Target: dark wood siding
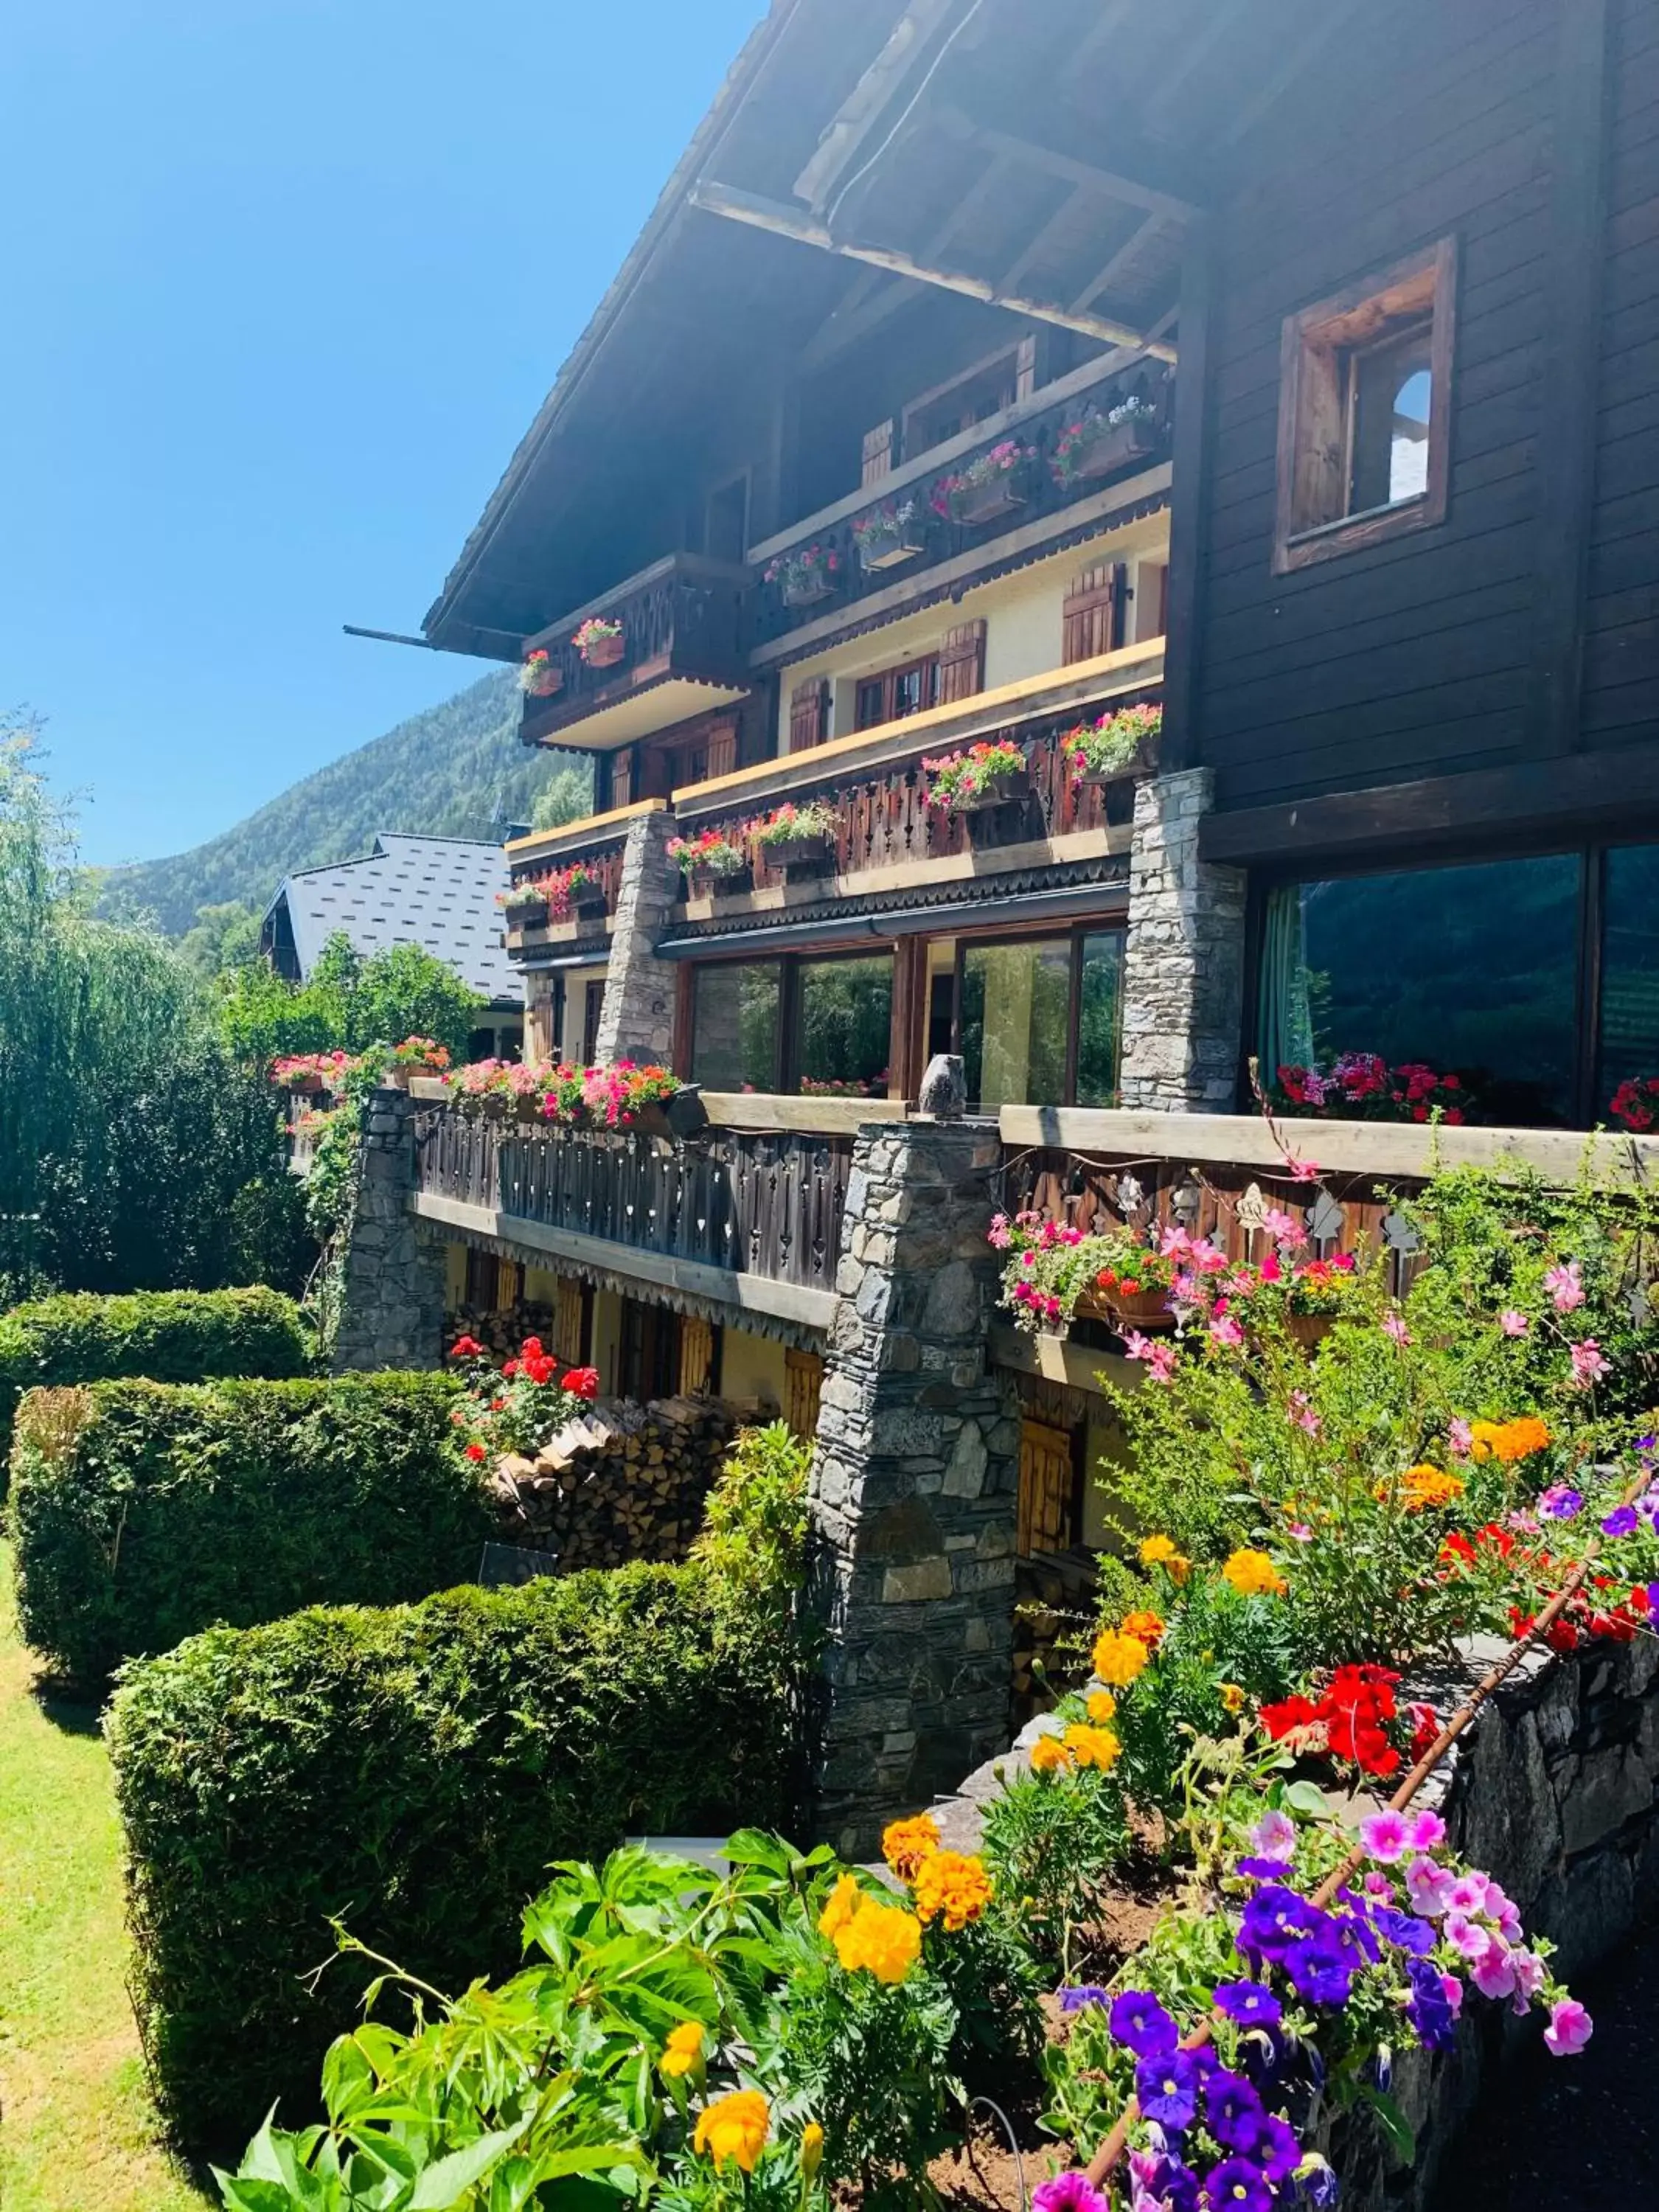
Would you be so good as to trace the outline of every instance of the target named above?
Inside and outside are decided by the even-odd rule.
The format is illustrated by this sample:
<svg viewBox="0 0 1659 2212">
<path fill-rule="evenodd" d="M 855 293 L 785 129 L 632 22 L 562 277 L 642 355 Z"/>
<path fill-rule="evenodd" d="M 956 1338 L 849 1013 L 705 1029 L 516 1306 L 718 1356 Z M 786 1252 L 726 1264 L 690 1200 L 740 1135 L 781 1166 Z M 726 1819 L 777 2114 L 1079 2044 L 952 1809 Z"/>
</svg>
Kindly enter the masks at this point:
<svg viewBox="0 0 1659 2212">
<path fill-rule="evenodd" d="M 1544 337 L 1551 136 L 1558 32 L 1555 0 L 1413 0 L 1403 11 L 1351 13 L 1296 93 L 1242 150 L 1242 179 L 1220 219 L 1211 338 L 1212 463 L 1202 535 L 1206 581 L 1197 716 L 1199 755 L 1215 768 L 1220 806 L 1251 806 L 1418 776 L 1497 765 L 1521 757 L 1535 587 L 1535 455 Z M 1462 252 L 1447 522 L 1284 577 L 1271 574 L 1280 332 L 1286 314 L 1421 246 L 1455 233 Z"/>
</svg>

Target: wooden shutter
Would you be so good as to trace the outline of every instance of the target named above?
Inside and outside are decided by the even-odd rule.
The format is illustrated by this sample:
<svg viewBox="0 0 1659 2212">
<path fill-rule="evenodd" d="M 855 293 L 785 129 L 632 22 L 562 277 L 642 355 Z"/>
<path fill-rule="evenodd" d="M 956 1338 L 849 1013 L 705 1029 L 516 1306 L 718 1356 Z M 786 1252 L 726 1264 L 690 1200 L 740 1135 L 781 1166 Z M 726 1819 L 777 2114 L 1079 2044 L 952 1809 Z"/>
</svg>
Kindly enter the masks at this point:
<svg viewBox="0 0 1659 2212">
<path fill-rule="evenodd" d="M 1075 1480 L 1072 1437 L 1068 1431 L 1027 1419 L 1021 1423 L 1017 1546 L 1018 1555 L 1030 1558 L 1035 1552 L 1066 1550 L 1073 1543 L 1073 1504 Z"/>
<path fill-rule="evenodd" d="M 818 1423 L 823 1362 L 820 1354 L 787 1347 L 785 1356 L 787 1398 L 784 1418 L 792 1432 L 803 1441 L 811 1442 L 815 1437 Z"/>
<path fill-rule="evenodd" d="M 581 1365 L 584 1360 L 583 1326 L 584 1312 L 583 1286 L 577 1279 L 561 1277 L 556 1282 L 553 1342 L 554 1356 L 571 1368 Z"/>
<path fill-rule="evenodd" d="M 611 802 L 613 808 L 630 805 L 633 796 L 633 779 L 634 755 L 631 748 L 623 748 L 613 756 L 611 771 Z"/>
<path fill-rule="evenodd" d="M 890 473 L 893 464 L 894 422 L 890 418 L 865 434 L 862 447 L 861 488 L 867 488 L 883 480 Z"/>
<path fill-rule="evenodd" d="M 1017 352 L 1015 393 L 1016 400 L 1023 400 L 1030 397 L 1036 388 L 1039 357 L 1039 336 L 1032 331 L 1021 340 Z"/>
<path fill-rule="evenodd" d="M 704 1317 L 687 1315 L 680 1322 L 678 1394 L 693 1396 L 707 1395 L 712 1386 L 714 1358 L 714 1331 L 712 1324 Z"/>
<path fill-rule="evenodd" d="M 1110 652 L 1121 643 L 1121 611 L 1124 602 L 1126 572 L 1122 563 L 1105 563 L 1086 571 L 1075 582 L 1063 602 L 1062 665 L 1067 665 Z"/>
<path fill-rule="evenodd" d="M 817 678 L 797 686 L 791 696 L 788 751 L 792 754 L 823 744 L 828 734 L 830 690 L 828 679 Z"/>
<path fill-rule="evenodd" d="M 953 628 L 948 634 L 939 656 L 938 699 L 941 705 L 966 699 L 984 690 L 986 622 L 983 617 Z"/>
<path fill-rule="evenodd" d="M 738 724 L 734 719 L 714 724 L 708 733 L 707 775 L 712 779 L 732 774 L 737 767 Z"/>
<path fill-rule="evenodd" d="M 519 1263 L 503 1257 L 500 1260 L 496 1300 L 496 1311 L 510 1312 L 519 1305 L 522 1297 L 523 1277 L 522 1269 Z"/>
</svg>

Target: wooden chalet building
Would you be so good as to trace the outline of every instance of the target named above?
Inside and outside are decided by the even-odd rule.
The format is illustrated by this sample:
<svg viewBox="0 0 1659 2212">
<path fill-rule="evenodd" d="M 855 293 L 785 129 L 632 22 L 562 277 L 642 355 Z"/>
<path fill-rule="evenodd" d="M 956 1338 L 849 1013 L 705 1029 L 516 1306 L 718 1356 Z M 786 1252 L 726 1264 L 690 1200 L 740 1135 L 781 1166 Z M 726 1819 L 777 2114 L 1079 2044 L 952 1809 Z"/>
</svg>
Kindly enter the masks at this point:
<svg viewBox="0 0 1659 2212">
<path fill-rule="evenodd" d="M 531 1053 L 666 1060 L 714 1095 L 724 1227 L 664 1231 L 671 1165 L 622 1191 L 537 1199 L 543 1240 L 496 1242 L 507 1266 L 547 1264 L 566 1347 L 615 1358 L 606 1381 L 763 1388 L 811 1426 L 853 1126 L 912 1101 L 931 1053 L 960 1051 L 973 1108 L 1050 1146 L 1099 1111 L 1248 1112 L 1249 1072 L 1365 1052 L 1456 1073 L 1481 1121 L 1572 1131 L 1604 1121 L 1616 1085 L 1659 1065 L 1659 0 L 774 0 L 508 467 L 424 623 L 434 646 L 532 665 L 523 738 L 594 751 L 595 816 L 512 846 L 508 950 L 526 976 Z M 928 805 L 929 761 L 1001 738 L 1020 748 L 1024 786 L 972 815 Z M 1162 707 L 1162 735 L 1113 778 L 1078 781 L 1066 734 L 1136 703 Z M 1080 1470 L 1097 1443 L 1073 1378 L 1049 1407 L 1054 1454 Z M 1061 1550 L 1087 1523 L 1080 1473 L 1068 1502 L 1033 1508 L 1032 1541 Z M 827 836 L 779 848 L 754 833 L 787 808 L 828 810 Z M 684 875 L 668 846 L 702 837 L 737 873 Z M 1072 1150 L 1042 1188 L 1068 1203 L 1094 1170 Z M 457 1153 L 433 1215 L 470 1184 Z"/>
</svg>

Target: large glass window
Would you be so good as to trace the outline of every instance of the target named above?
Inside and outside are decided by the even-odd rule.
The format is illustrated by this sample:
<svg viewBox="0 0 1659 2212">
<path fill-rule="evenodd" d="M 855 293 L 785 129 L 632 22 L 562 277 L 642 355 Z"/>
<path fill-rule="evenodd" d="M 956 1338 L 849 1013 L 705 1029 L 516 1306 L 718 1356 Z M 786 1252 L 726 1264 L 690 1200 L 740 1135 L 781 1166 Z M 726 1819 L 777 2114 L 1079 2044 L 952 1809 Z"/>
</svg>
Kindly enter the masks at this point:
<svg viewBox="0 0 1659 2212">
<path fill-rule="evenodd" d="M 1123 932 L 1115 930 L 1086 935 L 1080 940 L 1076 1074 L 1073 1101 L 1078 1106 L 1103 1108 L 1117 1103 L 1121 1030 Z"/>
<path fill-rule="evenodd" d="M 701 966 L 695 975 L 691 1079 L 714 1092 L 772 1091 L 776 1089 L 781 972 L 778 963 L 732 963 Z"/>
<path fill-rule="evenodd" d="M 1600 1053 L 1589 1119 L 1605 1120 L 1613 1093 L 1625 1080 L 1659 1075 L 1659 846 L 1613 848 L 1604 858 Z"/>
<path fill-rule="evenodd" d="M 1261 958 L 1257 1048 L 1268 1081 L 1280 1065 L 1328 1064 L 1340 1054 L 1376 1054 L 1390 1064 L 1419 1060 L 1461 1078 L 1482 1121 L 1544 1124 L 1569 1121 L 1574 1114 L 1581 860 L 1575 854 L 1528 859 L 1340 878 L 1283 887 L 1269 897 Z"/>
<path fill-rule="evenodd" d="M 986 1111 L 1011 1103 L 1109 1105 L 1115 1102 L 1118 1079 L 1123 932 L 1111 929 L 1055 939 L 1024 939 L 965 947 L 962 958 L 959 1010 L 959 1038 L 969 1101 Z"/>
<path fill-rule="evenodd" d="M 795 1089 L 805 1095 L 885 1096 L 888 1086 L 894 962 L 890 953 L 872 957 L 799 962 L 795 968 L 794 1034 Z"/>
</svg>

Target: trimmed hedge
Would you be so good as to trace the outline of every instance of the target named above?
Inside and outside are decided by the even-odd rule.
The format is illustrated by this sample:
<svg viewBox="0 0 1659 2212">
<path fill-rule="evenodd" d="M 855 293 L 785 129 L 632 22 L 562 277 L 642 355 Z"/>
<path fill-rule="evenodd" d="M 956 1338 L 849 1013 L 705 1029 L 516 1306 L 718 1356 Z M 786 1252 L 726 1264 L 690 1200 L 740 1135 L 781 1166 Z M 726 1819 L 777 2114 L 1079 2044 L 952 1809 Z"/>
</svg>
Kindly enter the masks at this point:
<svg viewBox="0 0 1659 2212">
<path fill-rule="evenodd" d="M 451 1419 L 459 1387 L 441 1374 L 397 1373 L 319 1380 L 175 1384 L 121 1381 L 30 1394 L 17 1416 L 11 1510 L 21 1626 L 26 1642 L 73 1680 L 96 1686 L 126 1657 L 162 1650 L 216 1622 L 246 1626 L 320 1602 L 398 1603 L 472 1577 L 495 1527 L 478 1469 L 463 1455 Z"/>
<path fill-rule="evenodd" d="M 519 1965 L 520 1913 L 556 1858 L 599 1858 L 629 1832 L 725 1832 L 740 1822 L 782 1823 L 791 1811 L 799 1700 L 791 1640 L 768 1603 L 735 1608 L 718 1572 L 702 1564 L 589 1571 L 509 1590 L 459 1589 L 398 1610 L 319 1609 L 246 1632 L 218 1629 L 126 1670 L 106 1723 L 128 1852 L 134 1998 L 153 2079 L 169 2121 L 194 2147 L 239 2146 L 278 2097 L 286 2124 L 301 2125 L 314 2112 L 319 2064 L 330 2039 L 350 2027 L 374 1967 L 354 1954 L 334 1959 L 333 1917 L 364 1944 L 451 1993 Z"/>
<path fill-rule="evenodd" d="M 131 1376 L 182 1382 L 235 1376 L 282 1378 L 303 1376 L 311 1365 L 311 1342 L 295 1302 L 266 1287 L 203 1292 L 179 1291 L 118 1295 L 64 1294 L 18 1306 L 0 1316 L 0 1496 L 15 1410 L 22 1394 L 33 1388 Z"/>
</svg>

